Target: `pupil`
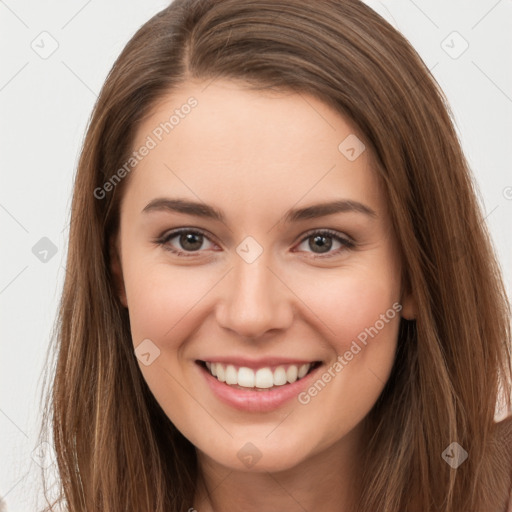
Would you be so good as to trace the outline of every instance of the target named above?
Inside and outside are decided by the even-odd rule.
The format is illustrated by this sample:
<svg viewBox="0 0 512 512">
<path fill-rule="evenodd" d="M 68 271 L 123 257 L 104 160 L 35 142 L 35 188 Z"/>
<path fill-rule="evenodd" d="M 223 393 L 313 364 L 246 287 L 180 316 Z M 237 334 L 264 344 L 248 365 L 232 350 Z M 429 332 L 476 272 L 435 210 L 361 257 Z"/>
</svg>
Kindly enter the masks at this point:
<svg viewBox="0 0 512 512">
<path fill-rule="evenodd" d="M 315 247 L 319 247 L 322 249 L 326 249 L 318 252 L 328 252 L 330 249 L 332 245 L 332 239 L 330 243 L 326 243 L 325 240 L 328 239 L 330 240 L 330 237 L 327 237 L 322 235 L 318 235 L 314 237 L 313 236 L 314 243 L 315 243 L 319 244 Z M 314 247 L 310 242 L 310 248 L 314 250 Z"/>
<path fill-rule="evenodd" d="M 180 243 L 183 248 L 191 250 L 196 250 L 200 248 L 202 244 L 202 235 L 195 234 L 191 233 L 182 234 L 180 238 Z M 193 245 L 191 246 L 187 244 Z"/>
</svg>

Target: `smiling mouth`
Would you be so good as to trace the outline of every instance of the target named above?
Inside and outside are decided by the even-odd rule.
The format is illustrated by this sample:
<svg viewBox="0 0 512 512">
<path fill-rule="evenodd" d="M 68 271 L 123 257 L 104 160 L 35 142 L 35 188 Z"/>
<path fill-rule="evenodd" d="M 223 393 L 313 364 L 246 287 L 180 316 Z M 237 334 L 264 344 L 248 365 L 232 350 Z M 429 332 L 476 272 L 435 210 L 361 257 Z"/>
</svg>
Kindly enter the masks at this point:
<svg viewBox="0 0 512 512">
<path fill-rule="evenodd" d="M 323 363 L 320 361 L 302 364 L 284 364 L 273 367 L 263 367 L 256 369 L 217 362 L 199 361 L 195 361 L 220 382 L 224 383 L 234 388 L 244 390 L 269 391 L 295 382 L 302 379 Z"/>
</svg>

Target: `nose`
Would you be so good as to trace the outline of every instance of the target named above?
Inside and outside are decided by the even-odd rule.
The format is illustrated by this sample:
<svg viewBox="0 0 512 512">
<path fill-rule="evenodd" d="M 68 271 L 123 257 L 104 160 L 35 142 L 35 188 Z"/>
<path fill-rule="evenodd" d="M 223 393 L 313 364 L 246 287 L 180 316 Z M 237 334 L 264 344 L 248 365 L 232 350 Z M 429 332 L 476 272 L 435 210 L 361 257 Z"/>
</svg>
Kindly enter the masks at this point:
<svg viewBox="0 0 512 512">
<path fill-rule="evenodd" d="M 255 339 L 263 336 L 269 331 L 287 329 L 293 320 L 293 294 L 287 286 L 285 281 L 271 265 L 264 250 L 262 255 L 251 263 L 247 263 L 235 253 L 234 258 L 234 267 L 224 280 L 220 290 L 221 296 L 216 312 L 216 318 L 219 325 L 224 328 L 235 332 L 242 337 Z"/>
</svg>

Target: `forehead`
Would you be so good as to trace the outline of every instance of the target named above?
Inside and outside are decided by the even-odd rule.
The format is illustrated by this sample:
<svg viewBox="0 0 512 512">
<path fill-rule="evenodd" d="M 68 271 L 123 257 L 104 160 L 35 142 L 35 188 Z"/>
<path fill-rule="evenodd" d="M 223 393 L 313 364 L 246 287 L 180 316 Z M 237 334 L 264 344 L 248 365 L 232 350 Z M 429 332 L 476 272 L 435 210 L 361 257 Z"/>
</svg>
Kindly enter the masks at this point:
<svg viewBox="0 0 512 512">
<path fill-rule="evenodd" d="M 168 193 L 208 198 L 220 206 L 243 201 L 257 206 L 325 200 L 340 199 L 340 194 L 371 203 L 376 210 L 382 207 L 382 199 L 376 178 L 370 164 L 371 158 L 356 127 L 322 101 L 308 94 L 285 91 L 254 90 L 239 82 L 227 80 L 216 80 L 212 82 L 189 82 L 160 99 L 137 130 L 133 148 L 136 152 L 144 145 L 152 147 L 136 165 L 127 194 L 148 197 Z"/>
</svg>

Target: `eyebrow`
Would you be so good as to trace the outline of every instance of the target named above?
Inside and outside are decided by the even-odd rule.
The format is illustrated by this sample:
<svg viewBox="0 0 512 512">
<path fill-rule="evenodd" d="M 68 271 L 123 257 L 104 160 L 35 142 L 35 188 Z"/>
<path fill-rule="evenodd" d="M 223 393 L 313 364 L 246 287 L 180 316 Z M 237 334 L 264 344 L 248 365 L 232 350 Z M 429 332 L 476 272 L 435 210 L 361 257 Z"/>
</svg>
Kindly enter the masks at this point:
<svg viewBox="0 0 512 512">
<path fill-rule="evenodd" d="M 283 219 L 284 223 L 289 223 L 318 218 L 338 213 L 360 213 L 372 217 L 378 217 L 374 210 L 360 202 L 349 200 L 338 200 L 330 202 L 317 204 L 302 208 L 288 210 L 285 214 Z M 155 211 L 165 211 L 176 212 L 214 220 L 225 223 L 225 217 L 222 211 L 208 204 L 196 202 L 184 199 L 156 198 L 149 202 L 142 211 L 142 213 L 147 213 Z"/>
</svg>

